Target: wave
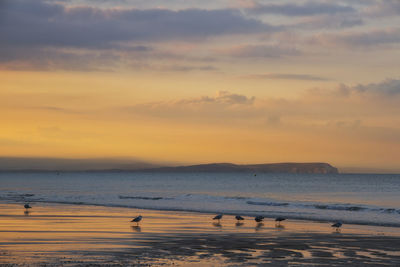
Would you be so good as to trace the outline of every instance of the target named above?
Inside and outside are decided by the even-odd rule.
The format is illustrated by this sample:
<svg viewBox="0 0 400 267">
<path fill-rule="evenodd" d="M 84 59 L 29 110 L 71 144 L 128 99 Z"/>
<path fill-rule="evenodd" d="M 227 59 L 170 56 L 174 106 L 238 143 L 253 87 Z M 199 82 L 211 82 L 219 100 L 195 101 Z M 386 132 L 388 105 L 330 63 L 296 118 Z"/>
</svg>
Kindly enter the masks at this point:
<svg viewBox="0 0 400 267">
<path fill-rule="evenodd" d="M 250 205 L 254 205 L 269 206 L 287 206 L 290 204 L 288 203 L 271 202 L 267 202 L 251 201 L 247 201 L 246 203 Z"/>
<path fill-rule="evenodd" d="M 122 195 L 118 196 L 120 200 L 121 199 L 133 199 L 150 200 L 171 200 L 175 198 L 154 197 L 137 196 L 120 196 Z"/>
<path fill-rule="evenodd" d="M 253 198 L 238 196 L 214 196 L 206 194 L 184 194 L 172 197 L 152 194 L 124 195 L 105 195 L 87 196 L 79 195 L 73 196 L 69 195 L 63 196 L 64 195 L 44 196 L 35 194 L 8 192 L 0 196 L 0 200 L 12 202 L 27 202 L 31 203 L 38 202 L 77 205 L 90 205 L 112 207 L 146 209 L 172 211 L 184 211 L 204 213 L 221 213 L 234 215 L 238 214 L 250 216 L 262 215 L 271 218 L 279 216 L 284 216 L 289 219 L 296 219 L 314 221 L 334 221 L 339 220 L 345 223 L 384 226 L 400 227 L 400 222 L 397 217 L 400 213 L 400 209 L 350 204 L 327 203 L 291 202 L 278 201 L 271 199 Z"/>
<path fill-rule="evenodd" d="M 325 205 L 317 204 L 311 206 L 317 209 L 337 210 L 354 211 L 363 211 L 368 209 L 366 207 L 356 206 L 352 206 L 337 204 L 330 205 Z"/>
<path fill-rule="evenodd" d="M 115 208 L 129 208 L 138 209 L 153 210 L 168 211 L 189 212 L 193 212 L 205 214 L 213 214 L 217 212 L 217 211 L 210 209 L 201 209 L 201 210 L 193 208 L 164 207 L 154 207 L 148 206 L 146 207 L 138 205 L 114 204 L 83 202 L 69 201 L 46 200 L 38 199 L 31 202 L 42 203 L 56 204 L 75 205 L 80 205 L 97 206 Z M 376 222 L 366 221 L 354 219 L 344 219 L 340 221 L 346 224 L 365 225 L 374 226 L 391 227 L 400 228 L 400 223 L 394 222 Z M 330 222 L 338 221 L 332 218 L 320 217 L 311 217 L 303 216 L 306 214 L 293 213 L 281 212 L 287 219 L 302 220 L 306 221 L 323 222 Z M 275 213 L 266 211 L 252 211 L 250 212 L 242 211 L 239 212 L 244 216 L 248 216 L 252 217 L 257 216 L 261 214 L 266 218 L 274 218 L 281 215 L 275 211 Z M 236 211 L 227 211 L 222 214 L 229 215 L 236 215 L 239 213 Z"/>
</svg>

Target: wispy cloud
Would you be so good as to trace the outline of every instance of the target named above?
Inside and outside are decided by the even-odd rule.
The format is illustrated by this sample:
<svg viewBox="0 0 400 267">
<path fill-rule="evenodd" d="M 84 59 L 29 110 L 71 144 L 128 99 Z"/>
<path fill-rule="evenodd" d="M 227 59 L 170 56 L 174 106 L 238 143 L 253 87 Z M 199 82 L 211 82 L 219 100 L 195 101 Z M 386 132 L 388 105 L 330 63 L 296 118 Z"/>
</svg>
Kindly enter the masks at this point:
<svg viewBox="0 0 400 267">
<path fill-rule="evenodd" d="M 258 14 L 275 14 L 289 16 L 308 16 L 324 14 L 350 13 L 357 11 L 351 6 L 333 2 L 309 1 L 304 3 L 290 3 L 274 4 L 270 3 L 266 4 L 258 1 L 253 1 L 253 5 L 248 5 L 247 9 L 253 13 Z"/>
<path fill-rule="evenodd" d="M 314 81 L 328 81 L 332 80 L 324 77 L 323 77 L 306 74 L 300 74 L 280 73 L 269 73 L 265 74 L 251 74 L 242 76 L 242 78 L 251 79 L 267 79 L 288 80 L 295 80 Z"/>
<path fill-rule="evenodd" d="M 386 29 L 376 29 L 360 31 L 352 31 L 339 33 L 323 34 L 319 34 L 313 37 L 310 41 L 310 43 L 321 45 L 330 46 L 360 47 L 366 48 L 375 46 L 390 45 L 398 45 L 400 42 L 400 28 L 388 28 Z"/>
<path fill-rule="evenodd" d="M 225 55 L 233 57 L 250 58 L 277 58 L 287 56 L 294 56 L 302 54 L 297 48 L 284 45 L 239 45 L 237 46 L 229 47 L 222 49 L 217 50 L 221 55 Z"/>
<path fill-rule="evenodd" d="M 251 97 L 241 94 L 235 94 L 223 91 L 214 96 L 207 96 L 169 101 L 146 103 L 123 108 L 124 111 L 137 116 L 151 117 L 169 120 L 190 121 L 194 119 L 198 122 L 210 123 L 214 122 L 222 125 L 240 121 L 245 125 L 268 125 L 309 128 L 318 125 L 322 127 L 334 127 L 349 128 L 362 125 L 364 127 L 391 127 L 400 129 L 400 119 L 396 114 L 400 114 L 400 80 L 392 79 L 378 83 L 350 86 L 340 85 L 333 89 L 317 88 L 310 90 L 296 98 L 259 98 Z"/>
</svg>

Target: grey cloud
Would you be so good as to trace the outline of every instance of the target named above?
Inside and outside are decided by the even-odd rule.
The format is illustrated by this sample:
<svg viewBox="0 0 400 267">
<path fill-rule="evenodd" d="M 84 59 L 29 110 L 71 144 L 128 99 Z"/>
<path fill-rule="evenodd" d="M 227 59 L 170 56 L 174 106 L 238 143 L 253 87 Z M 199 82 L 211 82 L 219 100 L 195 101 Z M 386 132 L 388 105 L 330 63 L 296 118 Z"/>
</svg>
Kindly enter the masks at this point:
<svg viewBox="0 0 400 267">
<path fill-rule="evenodd" d="M 247 8 L 251 13 L 258 14 L 276 14 L 288 16 L 308 16 L 324 14 L 350 13 L 357 11 L 351 6 L 328 2 L 310 2 L 312 1 L 301 4 L 290 3 L 284 4 L 262 4 L 257 2 L 254 6 Z"/>
<path fill-rule="evenodd" d="M 129 114 L 135 116 L 148 116 L 157 118 L 182 120 L 193 119 L 197 121 L 212 122 L 209 120 L 222 122 L 225 120 L 239 120 L 244 117 L 244 115 L 251 111 L 254 115 L 253 106 L 255 101 L 255 97 L 248 97 L 244 95 L 230 93 L 226 91 L 220 91 L 214 96 L 205 96 L 193 98 L 189 98 L 172 101 L 155 102 L 139 104 L 132 106 L 122 108 L 124 115 Z"/>
<path fill-rule="evenodd" d="M 196 71 L 218 71 L 218 68 L 215 67 L 210 65 L 203 66 L 199 66 L 181 65 L 174 65 L 170 66 L 157 68 L 160 70 L 167 71 L 187 72 Z"/>
<path fill-rule="evenodd" d="M 355 14 L 351 16 L 340 14 L 328 14 L 324 15 L 308 17 L 290 26 L 290 28 L 297 29 L 315 30 L 328 29 L 340 29 L 349 28 L 357 26 L 364 25 L 365 23 L 363 17 Z"/>
<path fill-rule="evenodd" d="M 176 11 L 164 9 L 149 9 L 145 10 L 133 9 L 102 9 L 91 7 L 72 7 L 68 8 L 58 3 L 51 3 L 42 1 L 16 0 L 7 0 L 0 12 L 1 21 L 0 28 L 2 34 L 0 45 L 33 46 L 31 45 L 44 46 L 90 48 L 105 48 L 118 47 L 118 42 L 131 41 L 178 40 L 197 39 L 224 34 L 244 34 L 274 30 L 274 27 L 265 24 L 258 20 L 245 17 L 240 11 L 232 9 L 209 10 L 193 9 L 180 10 Z"/>
<path fill-rule="evenodd" d="M 218 51 L 223 55 L 226 55 L 234 57 L 253 58 L 277 58 L 285 56 L 296 56 L 302 53 L 294 47 L 290 47 L 278 45 L 242 45 L 238 46 L 232 47 Z"/>
<path fill-rule="evenodd" d="M 387 29 L 374 30 L 359 32 L 350 32 L 335 34 L 323 34 L 315 36 L 311 39 L 310 43 L 321 45 L 338 45 L 352 47 L 368 47 L 384 45 L 398 45 L 400 42 L 400 28 L 389 28 Z"/>
<path fill-rule="evenodd" d="M 388 16 L 398 16 L 400 13 L 400 1 L 396 0 L 376 0 L 368 3 L 370 4 L 363 9 L 363 13 L 367 16 L 387 17 Z"/>
<path fill-rule="evenodd" d="M 372 102 L 374 106 L 381 105 L 388 105 L 384 108 L 389 108 L 393 107 L 397 109 L 400 105 L 398 105 L 400 98 L 400 79 L 388 79 L 378 83 L 362 84 L 351 86 L 340 84 L 337 88 L 330 90 L 326 90 L 319 88 L 314 88 L 309 90 L 306 97 L 310 97 L 320 99 L 335 99 L 338 101 L 345 101 L 353 99 L 357 99 L 363 102 Z"/>
<path fill-rule="evenodd" d="M 353 90 L 360 93 L 370 93 L 382 95 L 390 97 L 396 96 L 400 96 L 400 80 L 398 79 L 389 79 L 379 83 L 372 83 L 365 85 L 358 85 L 349 89 L 349 90 Z"/>
<path fill-rule="evenodd" d="M 178 101 L 174 104 L 180 105 L 195 104 L 208 104 L 212 103 L 221 104 L 234 105 L 238 104 L 242 105 L 244 104 L 248 105 L 249 104 L 253 104 L 255 97 L 250 98 L 244 95 L 237 94 L 233 94 L 227 91 L 218 91 L 215 97 L 211 97 L 205 96 L 200 98 L 186 99 Z"/>
<path fill-rule="evenodd" d="M 46 71 L 51 70 L 56 70 L 60 69 L 74 71 L 111 71 L 121 59 L 121 55 L 112 51 L 106 52 L 102 50 L 84 50 L 76 51 L 61 49 L 34 47 L 29 48 L 6 46 L 1 47 L 0 54 L 0 69 L 3 68 L 15 70 L 23 70 L 30 69 Z"/>
<path fill-rule="evenodd" d="M 254 74 L 243 76 L 243 78 L 256 79 L 270 79 L 291 80 L 296 80 L 315 81 L 330 81 L 330 79 L 318 76 L 311 75 L 305 74 L 296 74 L 274 73 L 271 73 L 267 74 Z"/>
</svg>

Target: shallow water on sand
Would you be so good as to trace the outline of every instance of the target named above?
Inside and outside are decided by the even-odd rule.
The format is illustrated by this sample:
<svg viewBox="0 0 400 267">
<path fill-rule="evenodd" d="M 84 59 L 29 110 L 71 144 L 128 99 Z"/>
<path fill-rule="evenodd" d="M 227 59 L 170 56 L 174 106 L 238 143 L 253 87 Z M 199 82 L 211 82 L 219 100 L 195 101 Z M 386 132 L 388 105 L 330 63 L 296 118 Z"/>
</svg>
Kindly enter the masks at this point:
<svg viewBox="0 0 400 267">
<path fill-rule="evenodd" d="M 389 227 L 345 225 L 340 233 L 333 231 L 328 223 L 290 220 L 284 222 L 283 227 L 276 227 L 275 222 L 269 218 L 262 224 L 257 224 L 252 218 L 244 216 L 244 223 L 238 226 L 234 217 L 225 215 L 219 224 L 212 221 L 212 214 L 185 212 L 157 211 L 95 206 L 37 203 L 29 214 L 25 214 L 21 205 L 15 204 L 0 204 L 0 264 L 14 264 L 26 266 L 91 266 L 95 265 L 122 266 L 172 265 L 177 266 L 248 266 L 268 263 L 280 266 L 292 265 L 328 264 L 329 266 L 358 265 L 400 264 L 400 234 Z M 139 225 L 130 222 L 132 217 L 142 213 L 143 219 Z"/>
<path fill-rule="evenodd" d="M 95 205 L 167 210 L 206 212 L 249 215 L 262 215 L 266 217 L 282 216 L 293 219 L 325 221 L 341 221 L 349 223 L 400 227 L 400 175 L 356 174 L 323 175 L 301 174 L 261 174 L 231 173 L 149 173 L 127 172 L 100 172 L 38 173 L 22 172 L 20 173 L 0 173 L 0 203 L 30 202 L 67 203 L 75 205 L 90 204 Z"/>
</svg>

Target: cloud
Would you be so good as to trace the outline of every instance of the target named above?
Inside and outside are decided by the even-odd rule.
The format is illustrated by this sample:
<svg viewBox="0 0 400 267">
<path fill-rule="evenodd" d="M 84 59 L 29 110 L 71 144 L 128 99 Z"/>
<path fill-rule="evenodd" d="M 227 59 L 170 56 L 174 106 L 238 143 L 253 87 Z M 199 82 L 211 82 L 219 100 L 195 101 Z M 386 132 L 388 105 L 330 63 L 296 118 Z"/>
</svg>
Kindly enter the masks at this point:
<svg viewBox="0 0 400 267">
<path fill-rule="evenodd" d="M 348 90 L 352 90 L 357 93 L 362 94 L 368 94 L 379 95 L 391 98 L 392 97 L 400 97 L 400 80 L 398 79 L 388 79 L 384 81 L 379 83 L 372 83 L 365 85 L 360 84 Z"/>
<path fill-rule="evenodd" d="M 295 48 L 282 45 L 240 45 L 232 47 L 217 50 L 221 55 L 225 55 L 233 57 L 250 58 L 277 58 L 287 56 L 294 56 L 299 55 L 302 53 Z"/>
<path fill-rule="evenodd" d="M 167 71 L 182 72 L 201 71 L 218 71 L 218 68 L 215 67 L 210 65 L 197 66 L 189 65 L 170 65 L 168 66 L 163 66 L 152 68 L 162 71 Z"/>
<path fill-rule="evenodd" d="M 255 97 L 248 97 L 244 95 L 232 93 L 225 91 L 218 91 L 215 96 L 206 96 L 168 101 L 144 103 L 122 108 L 123 112 L 137 116 L 148 116 L 158 118 L 182 120 L 194 119 L 207 122 L 224 120 L 226 118 L 231 118 L 234 113 L 239 120 L 242 116 L 241 113 L 251 110 L 255 101 Z"/>
<path fill-rule="evenodd" d="M 351 6 L 337 3 L 325 2 L 318 2 L 310 1 L 300 4 L 291 3 L 277 4 L 263 4 L 256 2 L 252 5 L 247 5 L 249 11 L 254 14 L 274 14 L 288 16 L 310 16 L 324 14 L 350 13 L 357 11 Z"/>
<path fill-rule="evenodd" d="M 329 46 L 336 45 L 348 47 L 369 47 L 387 45 L 398 45 L 400 42 L 400 28 L 390 28 L 386 29 L 379 29 L 363 31 L 355 31 L 342 33 L 330 34 L 320 34 L 313 37 L 310 42 L 319 45 Z"/>
<path fill-rule="evenodd" d="M 350 16 L 346 14 L 323 14 L 325 15 L 312 16 L 303 18 L 299 21 L 297 21 L 292 25 L 288 28 L 296 29 L 311 30 L 332 29 L 338 29 L 349 28 L 357 26 L 364 25 L 365 23 L 364 18 L 357 14 Z"/>
<path fill-rule="evenodd" d="M 314 81 L 330 81 L 330 79 L 318 76 L 311 75 L 305 74 L 298 74 L 278 73 L 270 73 L 266 74 L 253 74 L 242 76 L 243 78 L 252 79 L 268 79 L 289 80 L 295 80 Z"/>
<path fill-rule="evenodd" d="M 3 18 L 0 27 L 2 34 L 1 45 L 20 46 L 41 46 L 87 48 L 118 48 L 119 42 L 134 41 L 180 40 L 201 39 L 211 36 L 216 36 L 230 34 L 247 34 L 257 32 L 271 31 L 275 28 L 258 20 L 245 17 L 240 11 L 232 9 L 207 10 L 197 9 L 186 9 L 177 11 L 165 9 L 103 9 L 86 6 L 76 7 L 67 7 L 61 4 L 42 1 L 14 0 L 6 3 L 0 12 L 0 16 Z"/>
<path fill-rule="evenodd" d="M 304 130 L 318 128 L 334 127 L 340 130 L 351 130 L 364 128 L 373 129 L 374 132 L 378 132 L 382 129 L 395 129 L 400 133 L 400 80 L 392 79 L 376 83 L 352 86 L 340 85 L 332 89 L 321 88 L 311 89 L 295 98 L 261 98 L 251 97 L 241 94 L 235 94 L 224 91 L 218 93 L 214 96 L 207 96 L 169 101 L 146 103 L 123 108 L 124 114 L 129 114 L 141 117 L 177 121 L 188 123 L 202 123 L 220 125 L 233 125 L 265 127 L 285 127 L 289 129 L 300 129 Z"/>
<path fill-rule="evenodd" d="M 122 54 L 113 51 L 95 50 L 86 49 L 84 50 L 64 49 L 60 49 L 47 47 L 17 47 L 9 45 L 0 46 L 0 69 L 23 70 L 30 70 L 43 71 L 63 69 L 63 70 L 84 71 L 110 71 L 114 69 L 122 59 Z M 131 54 L 137 54 L 140 52 L 131 52 Z"/>
<path fill-rule="evenodd" d="M 381 17 L 394 16 L 398 16 L 400 13 L 400 1 L 396 0 L 377 0 L 370 2 L 365 8 L 364 6 L 363 13 L 367 16 L 374 16 Z"/>
<path fill-rule="evenodd" d="M 53 112 L 69 114 L 83 114 L 83 112 L 81 111 L 70 109 L 60 107 L 56 106 L 37 106 L 35 107 L 29 107 L 30 109 L 46 111 L 47 112 Z"/>
<path fill-rule="evenodd" d="M 164 67 L 149 63 L 153 59 L 158 58 L 190 59 L 196 62 L 197 58 L 179 51 L 170 54 L 158 44 L 169 42 L 189 42 L 196 43 L 207 38 L 239 34 L 244 35 L 276 31 L 278 27 L 269 25 L 259 20 L 247 17 L 240 11 L 236 9 L 186 9 L 176 10 L 155 8 L 151 9 L 116 8 L 98 8 L 91 6 L 82 6 L 66 5 L 60 1 L 3 0 L 0 11 L 0 68 L 18 70 L 30 69 L 41 70 L 52 70 L 107 71 L 114 70 L 121 66 L 137 68 L 141 66 L 145 68 L 151 67 L 165 69 Z M 208 65 L 204 66 L 198 66 L 194 64 L 175 63 L 170 63 L 169 71 L 213 71 L 217 67 Z"/>
</svg>

